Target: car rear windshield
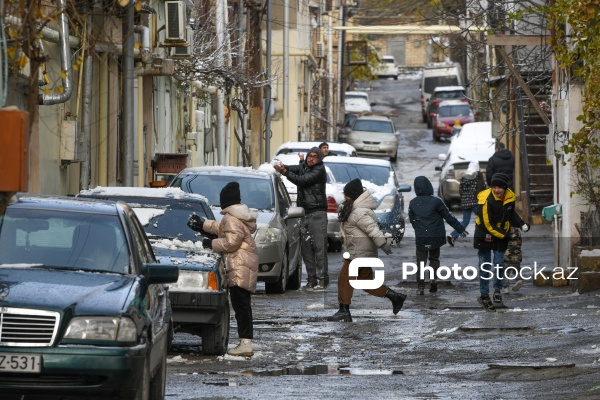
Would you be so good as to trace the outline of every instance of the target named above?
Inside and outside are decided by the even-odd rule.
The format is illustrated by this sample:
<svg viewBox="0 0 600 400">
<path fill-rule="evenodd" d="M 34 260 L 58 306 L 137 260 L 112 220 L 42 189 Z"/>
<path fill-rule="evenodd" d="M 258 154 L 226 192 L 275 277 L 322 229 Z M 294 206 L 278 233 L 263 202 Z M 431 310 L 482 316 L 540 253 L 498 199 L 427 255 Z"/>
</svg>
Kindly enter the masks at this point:
<svg viewBox="0 0 600 400">
<path fill-rule="evenodd" d="M 439 108 L 438 113 L 439 117 L 458 116 L 469 116 L 471 111 L 469 105 L 453 105 L 451 106 L 444 106 Z"/>
<path fill-rule="evenodd" d="M 220 193 L 222 189 L 227 183 L 235 181 L 239 183 L 240 190 L 241 202 L 251 208 L 255 208 L 259 210 L 274 210 L 275 206 L 272 183 L 270 178 L 262 178 L 237 175 L 233 176 L 206 173 L 208 174 L 189 174 L 181 176 L 174 181 L 173 186 L 179 187 L 186 192 L 204 195 L 208 200 L 211 205 L 220 206 Z"/>
<path fill-rule="evenodd" d="M 393 127 L 391 121 L 367 120 L 363 120 L 357 119 L 352 128 L 353 131 L 380 132 L 378 133 L 394 133 Z"/>
<path fill-rule="evenodd" d="M 391 176 L 391 171 L 389 167 L 360 164 L 332 163 L 327 163 L 327 165 L 331 170 L 337 183 L 345 184 L 357 178 L 371 182 L 376 185 L 383 186 L 389 183 Z"/>
<path fill-rule="evenodd" d="M 432 97 L 434 99 L 463 99 L 465 96 L 463 91 L 459 90 L 455 91 L 447 91 L 435 92 Z"/>
<path fill-rule="evenodd" d="M 0 221 L 0 264 L 39 264 L 47 268 L 59 268 L 104 271 L 103 272 L 129 273 L 129 256 L 127 242 L 118 216 L 83 212 L 68 212 L 56 210 L 22 209 L 8 209 Z"/>
<path fill-rule="evenodd" d="M 276 155 L 282 155 L 293 154 L 306 153 L 311 149 L 303 148 L 286 148 L 278 151 Z M 331 154 L 343 156 L 347 156 L 348 155 L 346 152 L 338 150 L 331 150 L 330 148 L 329 153 Z"/>
</svg>

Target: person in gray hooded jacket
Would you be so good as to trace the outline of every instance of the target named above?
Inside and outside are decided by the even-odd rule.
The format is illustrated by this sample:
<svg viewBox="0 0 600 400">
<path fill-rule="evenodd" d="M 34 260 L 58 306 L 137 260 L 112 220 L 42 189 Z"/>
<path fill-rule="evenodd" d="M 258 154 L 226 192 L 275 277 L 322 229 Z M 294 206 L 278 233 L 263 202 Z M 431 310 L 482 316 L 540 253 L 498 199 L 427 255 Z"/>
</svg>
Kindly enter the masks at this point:
<svg viewBox="0 0 600 400">
<path fill-rule="evenodd" d="M 348 256 L 344 256 L 345 260 L 338 276 L 338 294 L 339 310 L 327 320 L 331 321 L 340 321 L 351 322 L 350 304 L 354 289 L 350 282 L 349 270 L 351 262 L 357 258 L 376 258 L 379 247 L 387 254 L 391 254 L 391 247 L 377 225 L 376 218 L 374 211 L 377 207 L 377 202 L 369 191 L 363 189 L 361 180 L 357 178 L 345 185 L 344 190 L 345 201 L 339 213 L 344 243 Z M 387 297 L 392 303 L 394 315 L 400 311 L 407 296 L 397 292 L 382 284 L 379 288 L 371 289 L 363 289 L 369 294 L 378 297 Z M 373 280 L 373 269 L 363 267 L 358 270 L 358 280 Z"/>
<path fill-rule="evenodd" d="M 427 264 L 428 257 L 430 266 L 434 271 L 429 291 L 433 293 L 437 292 L 437 283 L 435 279 L 435 275 L 440 265 L 440 249 L 446 242 L 444 220 L 458 232 L 460 236 L 465 236 L 468 234 L 465 229 L 457 219 L 451 214 L 446 206 L 441 199 L 433 195 L 433 186 L 426 176 L 417 176 L 414 181 L 414 188 L 417 196 L 410 201 L 409 206 L 409 219 L 415 231 L 416 252 L 416 256 L 418 268 L 417 279 L 418 286 L 417 295 L 424 295 L 424 280 L 421 275 L 423 266 Z"/>
<path fill-rule="evenodd" d="M 308 291 L 325 290 L 329 285 L 327 246 L 327 204 L 326 185 L 327 177 L 322 154 L 318 147 L 312 147 L 308 153 L 305 160 L 297 165 L 283 165 L 277 164 L 273 167 L 298 187 L 297 205 L 305 209 L 305 217 L 303 218 L 301 231 L 302 235 L 301 253 L 307 270 L 307 285 L 303 288 Z"/>
</svg>

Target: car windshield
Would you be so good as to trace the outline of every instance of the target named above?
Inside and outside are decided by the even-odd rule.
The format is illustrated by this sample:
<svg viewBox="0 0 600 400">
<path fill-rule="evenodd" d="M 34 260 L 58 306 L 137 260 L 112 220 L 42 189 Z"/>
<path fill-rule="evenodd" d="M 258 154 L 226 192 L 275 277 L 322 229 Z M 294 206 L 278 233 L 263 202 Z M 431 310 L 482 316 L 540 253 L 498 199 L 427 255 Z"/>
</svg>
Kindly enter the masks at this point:
<svg viewBox="0 0 600 400">
<path fill-rule="evenodd" d="M 344 95 L 344 98 L 347 99 L 361 99 L 368 100 L 368 96 L 363 95 L 359 94 L 350 94 L 346 92 Z"/>
<path fill-rule="evenodd" d="M 302 153 L 306 154 L 310 149 L 306 148 L 286 148 L 279 150 L 276 155 L 297 154 Z M 346 156 L 348 155 L 345 151 L 329 149 L 329 154 L 331 154 L 341 156 Z"/>
<path fill-rule="evenodd" d="M 378 186 L 383 186 L 389 183 L 391 171 L 389 167 L 383 166 L 368 165 L 364 164 L 328 163 L 327 165 L 331 170 L 337 183 L 340 184 L 345 184 L 356 178 L 363 180 L 369 181 Z"/>
<path fill-rule="evenodd" d="M 9 207 L 0 219 L 0 269 L 2 264 L 39 264 L 46 268 L 61 268 L 123 273 L 129 273 L 129 254 L 126 239 L 118 216 L 81 212 L 68 212 L 55 210 L 13 209 Z"/>
<path fill-rule="evenodd" d="M 369 132 L 390 133 L 394 133 L 393 127 L 391 121 L 369 120 L 365 120 L 357 119 L 354 124 L 352 128 L 353 131 L 365 131 Z"/>
<path fill-rule="evenodd" d="M 444 106 L 439 108 L 438 114 L 440 117 L 457 116 L 466 116 L 470 115 L 470 107 L 467 105 L 454 105 L 450 106 Z"/>
<path fill-rule="evenodd" d="M 271 179 L 240 175 L 232 176 L 208 173 L 204 174 L 192 174 L 183 175 L 174 181 L 173 186 L 179 187 L 186 192 L 204 195 L 212 206 L 220 206 L 220 193 L 223 187 L 229 182 L 238 181 L 240 189 L 241 202 L 251 208 L 255 208 L 259 210 L 275 210 L 275 204 L 272 184 Z"/>
</svg>

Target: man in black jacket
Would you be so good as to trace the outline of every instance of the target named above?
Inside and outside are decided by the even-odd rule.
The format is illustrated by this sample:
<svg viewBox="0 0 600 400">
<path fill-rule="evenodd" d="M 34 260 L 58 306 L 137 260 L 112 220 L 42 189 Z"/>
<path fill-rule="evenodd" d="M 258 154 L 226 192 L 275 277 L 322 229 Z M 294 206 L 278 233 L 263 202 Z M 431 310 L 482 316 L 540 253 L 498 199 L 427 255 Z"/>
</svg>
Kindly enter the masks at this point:
<svg viewBox="0 0 600 400">
<path fill-rule="evenodd" d="M 273 167 L 298 187 L 297 205 L 305 209 L 305 216 L 302 223 L 301 251 L 307 272 L 307 284 L 303 290 L 325 290 L 329 285 L 327 249 L 327 220 L 326 171 L 322 161 L 323 155 L 319 148 L 313 146 L 308 153 L 305 160 L 297 165 L 277 165 Z"/>
<path fill-rule="evenodd" d="M 486 178 L 487 186 L 491 188 L 491 182 L 492 176 L 496 173 L 501 173 L 506 174 L 509 178 L 508 187 L 512 190 L 514 190 L 514 176 L 515 160 L 513 154 L 508 150 L 502 142 L 496 142 L 495 152 L 488 161 L 486 169 Z"/>
<path fill-rule="evenodd" d="M 421 276 L 421 262 L 425 266 L 429 257 L 430 266 L 434 271 L 435 275 L 440 265 L 440 247 L 446 243 L 446 233 L 444 224 L 444 220 L 455 229 L 463 237 L 467 235 L 465 228 L 449 211 L 446 206 L 440 198 L 433 196 L 433 186 L 427 177 L 423 176 L 417 176 L 414 181 L 414 188 L 417 196 L 410 201 L 409 206 L 409 219 L 415 231 L 416 252 L 416 256 L 418 268 L 417 279 L 418 286 L 417 295 L 424 295 L 424 280 Z M 431 283 L 429 291 L 433 293 L 437 292 L 436 275 L 431 278 Z"/>
</svg>

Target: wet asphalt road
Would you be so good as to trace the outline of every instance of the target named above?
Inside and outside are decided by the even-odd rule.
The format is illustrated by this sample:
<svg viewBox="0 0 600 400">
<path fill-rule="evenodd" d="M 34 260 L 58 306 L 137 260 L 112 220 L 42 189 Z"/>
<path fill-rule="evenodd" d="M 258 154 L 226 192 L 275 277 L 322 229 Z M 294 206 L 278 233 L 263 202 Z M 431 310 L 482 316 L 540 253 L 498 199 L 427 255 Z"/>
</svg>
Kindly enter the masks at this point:
<svg viewBox="0 0 600 400">
<path fill-rule="evenodd" d="M 167 399 L 179 400 L 231 398 L 248 399 L 278 398 L 331 399 L 363 398 L 446 399 L 600 399 L 600 292 L 579 295 L 567 287 L 536 287 L 529 278 L 521 290 L 504 296 L 507 309 L 493 313 L 484 311 L 477 303 L 478 281 L 451 279 L 441 284 L 437 294 L 415 295 L 414 277 L 403 278 L 403 262 L 414 261 L 414 235 L 408 222 L 405 238 L 392 255 L 380 255 L 385 265 L 386 283 L 409 295 L 403 310 L 394 317 L 388 299 L 375 298 L 361 291 L 355 291 L 351 308 L 354 321 L 350 323 L 327 322 L 326 318 L 337 310 L 337 274 L 342 263 L 341 253 L 328 253 L 332 286 L 324 293 L 296 291 L 278 295 L 266 295 L 261 285 L 253 300 L 255 327 L 255 354 L 253 358 L 203 356 L 199 337 L 177 334 L 168 360 Z M 395 166 L 400 182 L 412 183 L 416 175 L 427 175 L 436 190 L 440 172 L 434 171 L 438 153 L 445 153 L 448 142 L 436 143 L 420 118 L 418 82 L 415 78 L 372 82 L 371 100 L 378 103 L 374 111 L 395 113 L 394 121 L 401 132 L 398 162 Z M 550 225 L 540 225 L 523 235 L 524 265 L 553 268 L 553 239 Z M 443 246 L 441 252 L 442 265 L 477 266 L 477 258 L 471 237 L 458 240 L 456 247 Z M 236 325 L 232 315 L 231 347 L 238 343 Z M 405 194 L 406 209 L 414 193 Z M 459 220 L 462 212 L 453 210 Z M 473 220 L 467 231 L 473 232 Z"/>
</svg>

